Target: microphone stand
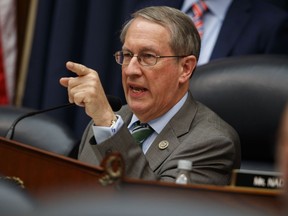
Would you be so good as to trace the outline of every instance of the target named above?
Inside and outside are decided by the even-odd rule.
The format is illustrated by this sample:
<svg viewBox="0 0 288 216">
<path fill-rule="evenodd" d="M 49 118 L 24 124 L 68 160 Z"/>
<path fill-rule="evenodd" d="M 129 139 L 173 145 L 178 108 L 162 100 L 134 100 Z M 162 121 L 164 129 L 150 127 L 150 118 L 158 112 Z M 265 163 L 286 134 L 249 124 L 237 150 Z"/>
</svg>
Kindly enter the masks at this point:
<svg viewBox="0 0 288 216">
<path fill-rule="evenodd" d="M 15 128 L 18 122 L 27 117 L 46 112 L 52 111 L 58 109 L 74 106 L 77 105 L 74 103 L 70 103 L 66 104 L 50 108 L 27 113 L 18 117 L 13 123 L 8 130 L 7 134 L 6 134 L 5 138 L 12 140 L 14 136 L 14 134 Z M 108 95 L 106 95 L 109 103 L 113 110 L 114 111 L 118 111 L 122 107 L 122 103 L 120 98 L 114 96 Z"/>
<path fill-rule="evenodd" d="M 75 106 L 75 103 L 69 103 L 67 104 L 66 104 L 50 108 L 38 111 L 36 111 L 30 112 L 20 116 L 14 120 L 14 121 L 8 130 L 7 134 L 6 134 L 5 138 L 12 140 L 13 140 L 15 128 L 18 122 L 27 117 L 34 116 L 32 115 L 40 114 L 46 112 L 52 111 L 58 109 L 74 106 Z"/>
</svg>

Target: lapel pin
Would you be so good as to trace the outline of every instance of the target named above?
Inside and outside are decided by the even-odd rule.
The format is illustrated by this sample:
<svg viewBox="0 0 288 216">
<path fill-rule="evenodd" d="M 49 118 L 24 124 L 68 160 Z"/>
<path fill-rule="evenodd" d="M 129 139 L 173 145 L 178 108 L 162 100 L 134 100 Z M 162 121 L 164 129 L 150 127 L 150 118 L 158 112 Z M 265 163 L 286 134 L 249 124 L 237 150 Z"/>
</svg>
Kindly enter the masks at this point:
<svg viewBox="0 0 288 216">
<path fill-rule="evenodd" d="M 169 144 L 170 143 L 166 140 L 162 140 L 158 145 L 159 149 L 163 150 L 167 148 Z"/>
</svg>

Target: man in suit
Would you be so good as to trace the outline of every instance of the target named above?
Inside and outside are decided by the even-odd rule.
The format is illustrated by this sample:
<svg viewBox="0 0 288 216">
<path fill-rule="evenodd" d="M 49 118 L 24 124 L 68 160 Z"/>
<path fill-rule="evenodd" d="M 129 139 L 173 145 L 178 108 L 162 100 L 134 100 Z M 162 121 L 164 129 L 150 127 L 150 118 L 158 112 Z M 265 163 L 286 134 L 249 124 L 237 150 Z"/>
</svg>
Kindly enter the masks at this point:
<svg viewBox="0 0 288 216">
<path fill-rule="evenodd" d="M 124 159 L 126 176 L 133 178 L 140 178 L 149 180 L 176 181 L 178 159 L 185 159 L 193 162 L 191 177 L 193 183 L 225 185 L 229 184 L 232 170 L 240 167 L 240 143 L 238 135 L 234 129 L 207 107 L 194 100 L 189 89 L 189 81 L 196 66 L 200 50 L 200 37 L 197 30 L 189 17 L 177 9 L 166 7 L 148 7 L 133 14 L 132 19 L 123 27 L 120 38 L 123 44 L 122 50 L 115 53 L 116 62 L 122 65 L 122 83 L 127 103 L 118 113 L 114 113 L 107 100 L 97 72 L 80 64 L 67 61 L 66 67 L 79 77 L 68 77 L 60 79 L 60 83 L 68 89 L 69 102 L 85 107 L 86 113 L 93 119 L 84 133 L 79 152 L 79 160 L 93 164 L 98 165 L 105 156 L 111 152 L 120 152 Z M 130 134 L 135 130 L 135 124 L 139 121 L 145 124 L 145 128 L 153 132 L 147 138 L 138 141 Z"/>
<path fill-rule="evenodd" d="M 235 56 L 257 54 L 283 54 L 288 55 L 288 13 L 283 9 L 265 0 L 203 0 L 208 7 L 208 11 L 204 13 L 203 19 L 204 27 L 204 32 L 202 40 L 201 54 L 197 65 L 203 64 L 215 59 Z M 177 8 L 192 16 L 191 5 L 198 0 L 139 0 L 135 7 L 137 9 L 148 6 L 164 5 Z"/>
</svg>

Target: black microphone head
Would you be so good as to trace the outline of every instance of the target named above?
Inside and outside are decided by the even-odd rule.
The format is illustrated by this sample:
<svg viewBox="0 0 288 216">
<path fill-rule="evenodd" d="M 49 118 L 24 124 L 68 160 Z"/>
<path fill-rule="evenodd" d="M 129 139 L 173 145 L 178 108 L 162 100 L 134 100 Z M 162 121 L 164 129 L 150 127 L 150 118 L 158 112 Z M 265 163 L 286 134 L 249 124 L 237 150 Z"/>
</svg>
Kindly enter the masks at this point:
<svg viewBox="0 0 288 216">
<path fill-rule="evenodd" d="M 113 111 L 118 111 L 120 110 L 122 106 L 122 102 L 120 98 L 115 96 L 109 95 L 107 95 L 107 98 L 109 103 L 112 108 Z"/>
</svg>

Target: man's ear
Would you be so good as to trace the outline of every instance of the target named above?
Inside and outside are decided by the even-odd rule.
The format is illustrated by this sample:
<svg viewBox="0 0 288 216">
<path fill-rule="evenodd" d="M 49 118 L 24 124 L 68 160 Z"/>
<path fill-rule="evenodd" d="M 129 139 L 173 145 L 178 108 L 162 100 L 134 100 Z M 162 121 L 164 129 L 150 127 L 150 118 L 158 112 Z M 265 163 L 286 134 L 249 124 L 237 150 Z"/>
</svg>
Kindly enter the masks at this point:
<svg viewBox="0 0 288 216">
<path fill-rule="evenodd" d="M 185 82 L 191 77 L 194 70 L 197 64 L 197 61 L 195 56 L 194 55 L 190 55 L 186 57 L 184 57 L 181 61 L 182 73 L 180 79 L 180 81 L 184 83 Z"/>
</svg>

